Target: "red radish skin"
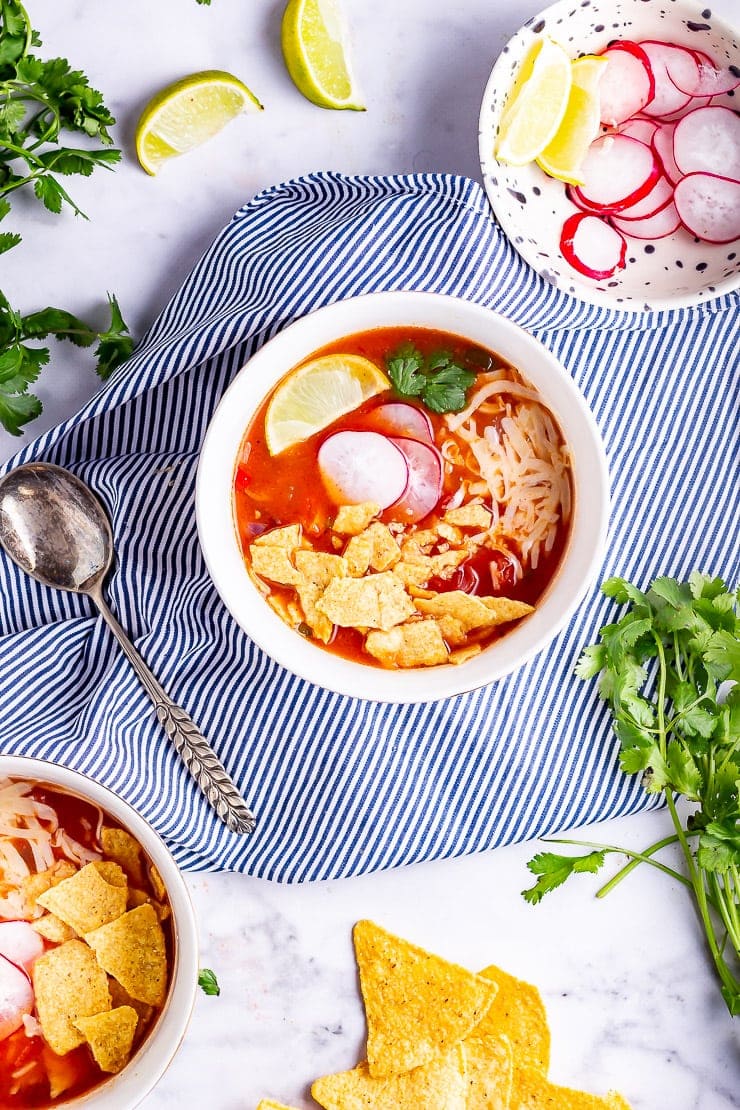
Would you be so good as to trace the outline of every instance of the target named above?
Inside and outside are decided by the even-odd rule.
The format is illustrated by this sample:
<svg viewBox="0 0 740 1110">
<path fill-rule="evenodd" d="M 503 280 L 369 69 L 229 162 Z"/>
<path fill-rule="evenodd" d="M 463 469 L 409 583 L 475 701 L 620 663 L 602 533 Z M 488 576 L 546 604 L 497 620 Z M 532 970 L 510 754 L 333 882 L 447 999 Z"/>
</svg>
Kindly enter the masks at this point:
<svg viewBox="0 0 740 1110">
<path fill-rule="evenodd" d="M 602 55 L 608 63 L 599 83 L 600 117 L 602 122 L 612 126 L 623 123 L 645 107 L 653 98 L 655 91 L 655 82 L 648 57 L 638 44 L 625 40 L 611 43 Z"/>
<path fill-rule="evenodd" d="M 20 920 L 14 921 L 0 921 L 0 955 L 25 971 L 30 972 L 34 962 L 44 952 L 44 943 L 40 936 L 28 922 Z"/>
<path fill-rule="evenodd" d="M 404 402 L 389 402 L 378 406 L 366 413 L 363 419 L 363 425 L 372 430 L 391 436 L 399 436 L 433 443 L 433 429 L 430 419 L 422 409 Z"/>
<path fill-rule="evenodd" d="M 660 41 L 646 40 L 639 44 L 647 55 L 655 82 L 655 92 L 652 100 L 643 110 L 649 117 L 662 117 L 682 109 L 691 101 L 691 95 L 683 92 L 678 86 L 679 79 L 684 83 L 698 83 L 699 64 L 692 50 Z"/>
<path fill-rule="evenodd" d="M 652 142 L 652 147 L 668 180 L 675 186 L 682 176 L 681 171 L 675 162 L 673 155 L 673 136 L 676 124 L 668 123 L 662 123 L 655 132 Z"/>
<path fill-rule="evenodd" d="M 574 214 L 566 220 L 563 226 L 560 242 L 560 247 L 564 258 L 575 270 L 593 279 L 600 280 L 610 277 L 619 269 L 625 267 L 626 243 L 621 233 L 601 218 L 584 212 Z"/>
<path fill-rule="evenodd" d="M 372 431 L 342 431 L 329 436 L 321 445 L 318 452 L 318 467 L 329 497 L 338 505 L 374 502 L 383 510 L 398 501 L 405 491 L 409 477 L 409 470 L 404 453 L 387 437 Z"/>
<path fill-rule="evenodd" d="M 726 107 L 699 107 L 677 123 L 673 136 L 673 155 L 676 165 L 683 175 L 694 173 L 706 173 L 740 180 L 740 117 Z"/>
<path fill-rule="evenodd" d="M 672 201 L 673 195 L 673 186 L 665 176 L 661 176 L 647 196 L 633 205 L 619 212 L 619 218 L 628 222 L 632 220 L 643 219 L 653 215 Z"/>
<path fill-rule="evenodd" d="M 623 123 L 619 128 L 618 133 L 634 139 L 647 145 L 651 145 L 653 136 L 659 125 L 657 121 L 646 119 L 639 117 L 635 117 Z"/>
<path fill-rule="evenodd" d="M 711 243 L 728 243 L 740 238 L 740 181 L 704 173 L 692 173 L 683 178 L 675 188 L 674 201 L 683 224 L 690 233 L 701 239 Z"/>
<path fill-rule="evenodd" d="M 661 173 L 658 161 L 651 147 L 632 138 L 618 134 L 609 134 L 601 137 L 592 143 L 582 165 L 583 184 L 575 188 L 577 195 L 588 205 L 604 213 L 617 212 L 629 207 L 645 197 L 655 185 Z"/>
<path fill-rule="evenodd" d="M 603 215 L 603 207 L 591 205 L 579 194 L 577 187 L 566 185 L 566 194 L 571 201 L 580 211 L 599 216 Z"/>
<path fill-rule="evenodd" d="M 408 523 L 414 523 L 420 521 L 432 511 L 438 503 L 442 494 L 443 482 L 443 462 L 440 453 L 433 445 L 413 439 L 399 437 L 392 440 L 395 445 L 405 456 L 409 472 L 409 480 L 402 497 L 390 510 L 393 518 Z"/>
<path fill-rule="evenodd" d="M 656 240 L 667 237 L 677 231 L 681 225 L 681 220 L 675 205 L 671 200 L 657 212 L 642 219 L 630 220 L 617 217 L 612 218 L 614 226 L 623 234 L 628 237 L 643 240 Z"/>
<path fill-rule="evenodd" d="M 24 1015 L 31 1013 L 34 1003 L 34 992 L 28 976 L 25 972 L 4 957 L 0 955 L 0 1042 L 8 1037 L 22 1025 Z"/>
<path fill-rule="evenodd" d="M 728 67 L 718 67 L 709 56 L 700 51 L 692 50 L 698 65 L 697 81 L 685 81 L 682 74 L 671 74 L 671 79 L 681 91 L 695 98 L 719 95 L 732 91 L 740 86 L 740 77 L 736 76 Z"/>
</svg>

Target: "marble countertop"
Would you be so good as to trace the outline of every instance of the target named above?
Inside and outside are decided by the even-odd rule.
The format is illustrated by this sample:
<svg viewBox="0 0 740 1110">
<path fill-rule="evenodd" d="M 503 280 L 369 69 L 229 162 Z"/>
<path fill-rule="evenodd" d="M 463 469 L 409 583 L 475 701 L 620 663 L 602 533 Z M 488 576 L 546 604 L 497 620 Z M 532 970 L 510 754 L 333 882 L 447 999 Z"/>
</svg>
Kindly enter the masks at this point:
<svg viewBox="0 0 740 1110">
<path fill-rule="evenodd" d="M 534 848 L 525 844 L 478 856 L 338 882 L 285 888 L 236 875 L 194 875 L 189 880 L 202 930 L 202 963 L 218 972 L 221 998 L 199 997 L 188 1035 L 170 1070 L 144 1104 L 150 1110 L 172 1107 L 248 1110 L 265 1094 L 307 1108 L 311 1078 L 353 1065 L 361 1055 L 364 1030 L 351 946 L 352 922 L 367 916 L 413 941 L 471 968 L 497 964 L 540 985 L 550 1016 L 553 1041 L 552 1079 L 598 1092 L 618 1087 L 637 1110 L 727 1110 L 738 1105 L 740 1088 L 739 1033 L 723 1006 L 686 893 L 664 876 L 637 871 L 604 901 L 594 899 L 599 880 L 585 875 L 532 909 L 519 895 L 529 878 L 524 865 Z M 326 113 L 301 99 L 284 71 L 278 33 L 285 0 L 213 0 L 210 9 L 189 0 L 28 0 L 47 54 L 65 54 L 101 88 L 118 121 L 116 136 L 125 158 L 115 174 L 70 181 L 70 189 L 90 220 L 48 214 L 29 198 L 19 197 L 6 230 L 21 230 L 24 243 L 1 261 L 3 291 L 25 313 L 55 303 L 103 323 L 106 290 L 115 291 L 133 333 L 140 336 L 233 211 L 261 188 L 315 169 L 361 172 L 452 171 L 479 179 L 476 115 L 488 71 L 508 35 L 540 7 L 538 0 L 463 0 L 452 6 L 437 0 L 345 0 L 367 113 Z M 132 148 L 136 118 L 152 93 L 176 77 L 210 67 L 239 74 L 265 104 L 265 112 L 237 120 L 217 138 L 151 179 L 138 168 Z M 45 411 L 20 441 L 0 431 L 0 458 L 77 409 L 98 386 L 87 353 L 59 345 L 36 387 Z M 668 817 L 655 811 L 590 830 L 589 838 L 641 848 L 665 834 Z M 715 11 L 730 17 L 734 0 L 720 0 Z"/>
</svg>

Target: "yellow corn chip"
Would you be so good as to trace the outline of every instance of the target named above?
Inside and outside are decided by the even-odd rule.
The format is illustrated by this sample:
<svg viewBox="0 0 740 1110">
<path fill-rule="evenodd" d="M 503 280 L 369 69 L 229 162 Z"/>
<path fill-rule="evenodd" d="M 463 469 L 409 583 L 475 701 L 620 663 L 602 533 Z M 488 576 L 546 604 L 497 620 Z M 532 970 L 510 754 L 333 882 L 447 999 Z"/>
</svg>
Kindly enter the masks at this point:
<svg viewBox="0 0 740 1110">
<path fill-rule="evenodd" d="M 94 951 L 102 968 L 121 983 L 133 998 L 152 1005 L 162 1005 L 166 991 L 167 965 L 164 934 L 154 908 L 147 903 L 125 913 L 112 922 L 86 934 L 85 939 Z"/>
<path fill-rule="evenodd" d="M 452 664 L 459 665 L 480 654 L 481 650 L 480 644 L 472 644 L 467 647 L 462 647 L 450 652 L 448 661 Z"/>
<path fill-rule="evenodd" d="M 478 1037 L 479 1025 L 466 1040 L 462 1042 L 466 1055 L 467 1077 L 467 1095 L 466 1110 L 508 1110 L 511 1094 L 514 1063 L 511 1046 L 506 1037 L 494 1036 Z"/>
<path fill-rule="evenodd" d="M 614 1110 L 619 1107 L 629 1110 L 629 1105 L 615 1092 L 611 1092 L 606 1098 L 553 1084 L 537 1069 L 516 1066 L 514 1073 L 510 1110 Z M 620 1099 L 615 1104 L 615 1098 Z"/>
<path fill-rule="evenodd" d="M 115 886 L 126 887 L 128 880 L 121 866 L 117 862 L 109 860 L 94 861 L 91 865 L 106 882 Z"/>
<path fill-rule="evenodd" d="M 110 997 L 105 973 L 96 960 L 90 948 L 80 940 L 73 939 L 48 951 L 35 961 L 32 972 L 37 1014 L 46 1041 L 57 1055 L 64 1055 L 83 1042 L 84 1038 L 74 1024 L 79 1018 L 94 1015 L 110 1009 Z"/>
<path fill-rule="evenodd" d="M 465 1055 L 459 1045 L 427 1063 L 404 1074 L 385 1078 L 373 1078 L 364 1062 L 351 1071 L 320 1078 L 313 1083 L 311 1092 L 315 1100 L 327 1110 L 424 1110 L 432 1107 L 436 1110 L 466 1110 L 466 1078 Z"/>
<path fill-rule="evenodd" d="M 302 530 L 300 524 L 296 524 L 278 528 L 264 533 L 255 539 L 251 545 L 251 548 L 262 546 L 280 547 L 291 551 L 299 546 L 301 542 L 301 534 Z"/>
<path fill-rule="evenodd" d="M 473 528 L 487 530 L 492 524 L 492 513 L 481 504 L 470 504 L 449 510 L 445 513 L 444 520 L 450 524 L 463 528 Z"/>
<path fill-rule="evenodd" d="M 107 859 L 118 863 L 128 876 L 131 881 L 138 885 L 143 882 L 142 861 L 141 847 L 134 837 L 124 829 L 103 826 L 101 830 L 101 842 L 103 852 Z"/>
<path fill-rule="evenodd" d="M 376 521 L 358 535 L 352 537 L 346 547 L 344 554 L 350 576 L 362 576 L 370 569 L 380 572 L 391 568 L 400 558 L 400 549 L 392 534 L 386 525 Z"/>
<path fill-rule="evenodd" d="M 114 884 L 106 880 L 98 869 L 105 866 L 101 863 L 92 863 L 87 865 L 70 878 L 64 880 L 37 897 L 37 904 L 50 911 L 81 935 L 116 919 L 126 910 L 126 887 Z M 111 868 L 118 865 L 110 864 Z"/>
<path fill-rule="evenodd" d="M 479 973 L 498 985 L 498 992 L 492 1005 L 476 1030 L 474 1035 L 479 1036 L 504 1034 L 509 1039 L 517 1067 L 532 1067 L 546 1074 L 549 1068 L 550 1054 L 550 1035 L 544 1003 L 537 987 L 514 977 L 496 966 L 489 966 Z"/>
<path fill-rule="evenodd" d="M 128 1006 L 121 1006 L 104 1013 L 78 1019 L 73 1024 L 81 1032 L 89 1045 L 94 1059 L 102 1071 L 109 1073 L 118 1073 L 125 1065 L 129 1059 L 138 1020 L 135 1010 Z"/>
<path fill-rule="evenodd" d="M 424 1064 L 452 1047 L 470 1033 L 481 1020 L 493 1001 L 497 988 L 492 982 L 394 936 L 370 921 L 360 921 L 354 927 L 353 936 L 368 1029 L 368 1068 L 373 1077 L 397 1075 Z"/>
<path fill-rule="evenodd" d="M 55 885 L 75 874 L 78 870 L 71 863 L 65 860 L 60 860 L 44 871 L 29 875 L 21 880 L 21 885 L 27 908 L 29 912 L 41 912 L 37 907 L 37 897 Z"/>
<path fill-rule="evenodd" d="M 345 578 L 348 572 L 346 562 L 342 556 L 321 552 L 305 550 L 296 551 L 295 560 L 296 567 L 302 580 L 323 589 L 335 578 Z"/>
<path fill-rule="evenodd" d="M 456 590 L 438 594 L 434 599 L 417 599 L 415 605 L 420 612 L 437 617 L 452 616 L 462 624 L 468 632 L 474 629 L 491 627 L 519 618 L 533 611 L 533 607 L 525 603 L 502 598 L 482 598 Z"/>
<path fill-rule="evenodd" d="M 75 930 L 55 915 L 47 912 L 45 915 L 31 923 L 36 932 L 43 937 L 53 943 L 60 944 L 77 937 Z"/>
<path fill-rule="evenodd" d="M 139 1019 L 139 1029 L 148 1024 L 155 1011 L 153 1006 L 133 998 L 117 980 L 109 976 L 108 985 L 112 1008 L 127 1006 L 134 1009 Z"/>
<path fill-rule="evenodd" d="M 401 623 L 415 612 L 414 604 L 401 583 L 391 570 L 361 578 L 332 579 L 321 597 L 316 603 L 316 608 L 335 624 L 344 627 L 389 629 Z"/>
<path fill-rule="evenodd" d="M 354 505 L 339 507 L 332 529 L 336 533 L 353 536 L 362 533 L 374 518 L 380 514 L 380 505 L 372 502 L 365 502 Z"/>
<path fill-rule="evenodd" d="M 295 1108 L 289 1106 L 271 1099 L 262 1099 L 255 1110 L 295 1110 Z"/>
<path fill-rule="evenodd" d="M 148 874 L 150 883 L 158 900 L 163 901 L 166 899 L 167 893 L 165 885 L 158 870 L 151 862 L 148 867 Z"/>
<path fill-rule="evenodd" d="M 147 903 L 152 905 L 160 921 L 167 920 L 171 914 L 169 904 L 159 902 L 147 893 L 147 892 L 137 888 L 130 887 L 128 890 L 127 905 L 127 909 L 132 909 Z"/>
<path fill-rule="evenodd" d="M 385 666 L 406 668 L 410 667 L 439 665 L 447 662 L 448 652 L 437 622 L 433 620 L 421 620 L 396 626 L 388 631 L 370 631 L 365 640 L 365 649 Z"/>
<path fill-rule="evenodd" d="M 300 580 L 300 575 L 291 561 L 288 550 L 282 547 L 269 545 L 257 546 L 253 545 L 250 549 L 251 568 L 254 573 L 271 582 L 284 585 L 296 585 Z"/>
</svg>

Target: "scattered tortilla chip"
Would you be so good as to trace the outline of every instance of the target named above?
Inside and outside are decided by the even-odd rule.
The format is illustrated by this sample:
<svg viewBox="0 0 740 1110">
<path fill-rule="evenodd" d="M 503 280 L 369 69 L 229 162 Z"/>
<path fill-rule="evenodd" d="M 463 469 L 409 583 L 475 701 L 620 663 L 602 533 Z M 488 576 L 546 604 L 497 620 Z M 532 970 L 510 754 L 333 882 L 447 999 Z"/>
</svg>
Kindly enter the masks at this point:
<svg viewBox="0 0 740 1110">
<path fill-rule="evenodd" d="M 370 569 L 381 572 L 389 569 L 399 561 L 401 554 L 398 544 L 386 524 L 376 521 L 363 531 L 349 540 L 344 555 L 350 576 L 358 577 L 363 575 Z"/>
<path fill-rule="evenodd" d="M 295 560 L 296 566 L 300 579 L 318 587 L 326 588 L 333 579 L 346 577 L 348 573 L 347 565 L 343 557 L 329 553 L 309 550 L 296 551 Z"/>
<path fill-rule="evenodd" d="M 481 653 L 481 645 L 476 643 L 468 646 L 459 648 L 451 651 L 448 659 L 449 663 L 456 665 L 460 665 Z"/>
<path fill-rule="evenodd" d="M 130 1006 L 121 1006 L 107 1012 L 88 1017 L 80 1018 L 73 1024 L 83 1035 L 90 1047 L 93 1057 L 102 1071 L 109 1073 L 118 1073 L 125 1065 L 129 1059 L 138 1020 L 136 1012 Z"/>
<path fill-rule="evenodd" d="M 538 1069 L 523 1067 L 517 1067 L 514 1072 L 510 1110 L 614 1110 L 619 1107 L 629 1110 L 629 1106 L 617 1092 L 610 1092 L 606 1098 L 550 1083 Z M 619 1100 L 616 1104 L 615 1097 Z"/>
<path fill-rule="evenodd" d="M 153 1006 L 133 998 L 115 978 L 108 976 L 108 985 L 111 1001 L 111 1006 L 115 1008 L 125 1006 L 131 1007 L 136 1013 L 139 1019 L 139 1029 L 149 1023 L 155 1011 Z"/>
<path fill-rule="evenodd" d="M 155 899 L 145 891 L 138 888 L 131 887 L 128 889 L 127 904 L 127 909 L 133 909 L 144 904 L 151 904 L 161 922 L 168 919 L 172 913 L 168 903 L 161 903 Z"/>
<path fill-rule="evenodd" d="M 167 965 L 164 934 L 154 908 L 148 903 L 122 914 L 114 921 L 86 934 L 85 939 L 94 951 L 102 968 L 120 982 L 133 998 L 152 1005 L 163 1005 L 166 991 Z"/>
<path fill-rule="evenodd" d="M 110 1009 L 110 998 L 106 976 L 89 947 L 80 940 L 73 939 L 45 953 L 35 961 L 32 972 L 36 1009 L 45 1040 L 57 1055 L 64 1055 L 85 1041 L 74 1023 L 80 1018 L 94 1015 Z"/>
<path fill-rule="evenodd" d="M 467 1095 L 466 1110 L 508 1110 L 511 1095 L 514 1063 L 511 1045 L 506 1037 L 498 1036 L 478 1036 L 478 1026 L 463 1043 L 466 1055 L 467 1077 Z"/>
<path fill-rule="evenodd" d="M 544 1003 L 537 987 L 513 976 L 495 966 L 490 966 L 479 972 L 482 976 L 496 983 L 498 987 L 496 998 L 475 1032 L 476 1036 L 505 1034 L 510 1041 L 514 1057 L 518 1066 L 535 1068 L 546 1074 L 549 1068 L 550 1056 L 550 1035 Z"/>
<path fill-rule="evenodd" d="M 354 926 L 353 937 L 368 1025 L 368 1063 L 370 1074 L 375 1077 L 397 1075 L 424 1064 L 462 1040 L 481 1020 L 493 1001 L 497 988 L 492 982 L 394 936 L 370 921 L 360 921 Z"/>
<path fill-rule="evenodd" d="M 289 1106 L 271 1099 L 261 1099 L 256 1109 L 257 1110 L 295 1110 L 295 1108 Z"/>
<path fill-rule="evenodd" d="M 380 505 L 372 502 L 365 502 L 354 505 L 339 507 L 332 529 L 336 533 L 353 536 L 361 533 L 380 512 Z"/>
<path fill-rule="evenodd" d="M 390 570 L 360 578 L 333 579 L 316 603 L 316 608 L 325 614 L 332 623 L 344 627 L 389 629 L 402 622 L 414 613 L 414 603 L 405 590 L 401 581 Z"/>
<path fill-rule="evenodd" d="M 458 546 L 462 544 L 463 538 L 461 531 L 453 524 L 442 521 L 437 526 L 437 531 L 439 536 L 454 546 Z"/>
<path fill-rule="evenodd" d="M 110 860 L 100 860 L 92 863 L 90 866 L 94 867 L 104 880 L 110 884 L 115 886 L 126 887 L 128 882 L 126 875 L 121 866 L 117 862 Z"/>
<path fill-rule="evenodd" d="M 167 898 L 167 893 L 165 885 L 158 870 L 154 864 L 150 863 L 148 867 L 148 874 L 150 883 L 157 899 L 163 901 Z"/>
<path fill-rule="evenodd" d="M 444 520 L 448 523 L 463 528 L 472 528 L 488 530 L 492 522 L 492 513 L 481 504 L 470 504 L 449 510 L 445 513 Z"/>
<path fill-rule="evenodd" d="M 311 1093 L 315 1100 L 327 1110 L 420 1110 L 433 1107 L 437 1110 L 466 1110 L 466 1093 L 467 1087 L 465 1055 L 459 1045 L 427 1063 L 404 1074 L 385 1078 L 373 1078 L 366 1064 L 362 1063 L 353 1070 L 320 1078 L 313 1083 Z"/>
<path fill-rule="evenodd" d="M 323 593 L 325 588 L 305 582 L 297 587 L 298 596 L 301 604 L 305 622 L 312 634 L 323 643 L 327 643 L 331 640 L 334 630 L 334 626 L 327 616 L 316 608 L 316 603 Z"/>
<path fill-rule="evenodd" d="M 483 598 L 456 590 L 438 594 L 434 599 L 417 599 L 414 604 L 420 612 L 437 617 L 451 616 L 462 623 L 467 632 L 475 629 L 492 627 L 518 618 L 532 612 L 533 607 L 524 603 L 503 598 Z"/>
<path fill-rule="evenodd" d="M 21 880 L 21 885 L 27 907 L 29 912 L 41 912 L 36 905 L 38 896 L 44 893 L 55 885 L 75 874 L 78 870 L 71 863 L 65 860 L 58 860 L 47 870 L 34 874 L 30 874 Z"/>
<path fill-rule="evenodd" d="M 448 652 L 438 624 L 435 620 L 420 620 L 399 625 L 387 631 L 370 631 L 365 640 L 365 649 L 387 667 L 410 667 L 439 665 L 447 662 Z"/>
<path fill-rule="evenodd" d="M 43 937 L 53 943 L 60 944 L 75 938 L 77 934 L 74 929 L 52 913 L 47 913 L 31 923 L 36 932 Z"/>
<path fill-rule="evenodd" d="M 405 557 L 394 566 L 393 573 L 407 586 L 422 587 L 427 583 L 433 572 L 433 567 L 429 556 Z"/>
<path fill-rule="evenodd" d="M 251 568 L 254 573 L 276 584 L 289 585 L 296 585 L 300 580 L 300 575 L 291 561 L 288 551 L 284 547 L 270 545 L 258 546 L 253 545 L 250 549 Z"/>
<path fill-rule="evenodd" d="M 302 529 L 299 523 L 270 530 L 260 535 L 252 542 L 251 547 L 269 546 L 283 548 L 291 551 L 300 546 Z"/>
<path fill-rule="evenodd" d="M 37 898 L 37 904 L 44 907 L 70 926 L 79 934 L 84 934 L 118 918 L 126 910 L 126 887 L 108 882 L 98 870 L 104 864 L 92 863 L 84 867 L 74 875 L 52 887 Z M 109 867 L 118 867 L 113 863 Z"/>
<path fill-rule="evenodd" d="M 101 842 L 103 852 L 107 859 L 118 863 L 131 880 L 138 886 L 143 882 L 142 859 L 142 850 L 137 840 L 124 829 L 103 826 L 101 830 Z"/>
<path fill-rule="evenodd" d="M 510 599 L 499 597 L 483 597 L 482 600 L 489 610 L 494 613 L 497 619 L 497 623 L 504 623 L 525 616 L 534 611 L 534 607 L 526 603 Z"/>
</svg>

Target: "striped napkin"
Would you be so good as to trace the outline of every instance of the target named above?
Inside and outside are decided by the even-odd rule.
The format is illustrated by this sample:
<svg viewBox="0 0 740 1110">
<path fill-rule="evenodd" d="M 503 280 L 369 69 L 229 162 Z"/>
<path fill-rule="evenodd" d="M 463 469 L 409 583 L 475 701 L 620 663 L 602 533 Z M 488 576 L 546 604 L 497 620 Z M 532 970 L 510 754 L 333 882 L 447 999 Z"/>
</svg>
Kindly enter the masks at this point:
<svg viewBox="0 0 740 1110">
<path fill-rule="evenodd" d="M 530 330 L 564 363 L 588 399 L 606 442 L 613 487 L 613 518 L 602 576 L 619 573 L 646 584 L 657 573 L 684 577 L 694 568 L 738 580 L 737 296 L 727 295 L 699 308 L 639 316 L 582 304 L 539 279 L 521 260 L 495 224 L 480 186 L 448 174 L 357 178 L 322 172 L 269 189 L 239 211 L 192 272 L 125 367 L 72 419 L 41 436 L 7 466 L 39 458 L 70 467 L 97 491 L 111 515 L 119 559 L 107 584 L 113 608 L 162 684 L 198 721 L 260 819 L 251 840 L 232 835 L 215 819 L 164 736 L 129 666 L 86 599 L 46 590 L 0 556 L 0 750 L 50 759 L 88 773 L 127 799 L 167 838 L 180 864 L 189 869 L 228 868 L 283 881 L 341 877 L 438 857 L 453 857 L 655 805 L 617 766 L 615 741 L 593 685 L 572 677 L 579 651 L 614 614 L 614 606 L 593 589 L 563 634 L 519 672 L 487 688 L 433 704 L 394 706 L 350 699 L 311 686 L 276 665 L 238 629 L 211 586 L 198 545 L 194 515 L 194 485 L 199 449 L 211 415 L 231 378 L 260 345 L 297 316 L 337 299 L 376 290 L 413 289 L 458 295 L 500 311 Z"/>
</svg>

